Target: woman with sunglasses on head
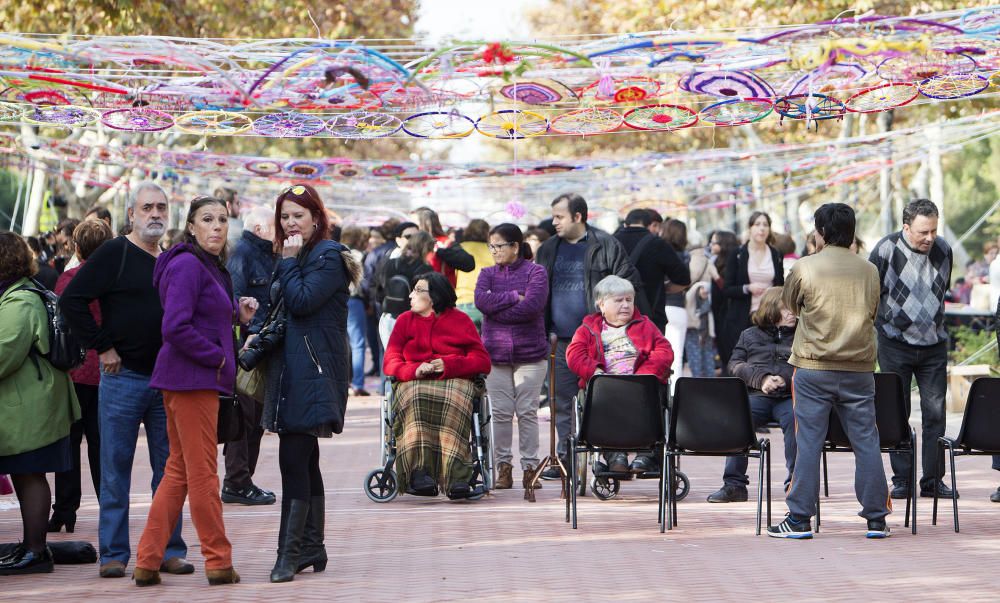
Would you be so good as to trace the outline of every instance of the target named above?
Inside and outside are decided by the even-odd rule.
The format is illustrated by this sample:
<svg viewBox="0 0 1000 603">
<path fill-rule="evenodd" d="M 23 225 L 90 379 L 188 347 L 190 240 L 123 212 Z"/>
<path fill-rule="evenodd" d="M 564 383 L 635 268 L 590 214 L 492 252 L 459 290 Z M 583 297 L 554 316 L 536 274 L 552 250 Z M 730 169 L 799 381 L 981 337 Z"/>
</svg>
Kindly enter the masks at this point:
<svg viewBox="0 0 1000 603">
<path fill-rule="evenodd" d="M 280 256 L 270 288 L 271 307 L 283 306 L 285 326 L 283 339 L 272 347 L 267 358 L 266 387 L 262 426 L 279 435 L 279 466 L 282 484 L 282 503 L 277 561 L 270 575 L 270 582 L 292 581 L 295 574 L 311 566 L 316 572 L 325 570 L 327 559 L 324 543 L 325 513 L 325 491 L 319 464 L 319 438 L 342 432 L 351 372 L 347 349 L 347 306 L 351 284 L 360 281 L 361 268 L 345 246 L 328 239 L 329 218 L 318 193 L 309 185 L 294 185 L 277 196 L 275 213 L 275 251 Z M 262 328 L 258 323 L 250 331 Z"/>
<path fill-rule="evenodd" d="M 393 426 L 397 447 L 396 473 L 400 490 L 408 494 L 423 496 L 437 496 L 440 488 L 452 499 L 464 499 L 481 493 L 472 489 L 473 460 L 468 441 L 472 427 L 473 404 L 476 391 L 473 378 L 490 371 L 490 359 L 470 318 L 456 307 L 456 294 L 444 275 L 433 271 L 417 276 L 410 297 L 410 310 L 400 314 L 385 350 L 384 373 L 398 380 L 393 387 Z"/>
<path fill-rule="evenodd" d="M 246 324 L 252 319 L 258 304 L 253 297 L 235 298 L 231 279 L 225 265 L 229 213 L 225 202 L 212 196 L 193 199 L 186 218 L 184 241 L 157 257 L 153 277 L 164 311 L 161 329 L 163 340 L 150 381 L 150 388 L 162 389 L 170 448 L 163 478 L 155 492 L 145 529 L 139 542 L 134 577 L 137 587 L 160 584 L 160 570 L 167 545 L 186 498 L 201 544 L 208 582 L 213 585 L 240 582 L 232 561 L 232 546 L 225 533 L 217 467 L 217 425 L 220 394 L 232 395 L 235 383 L 236 367 L 234 321 Z"/>
<path fill-rule="evenodd" d="M 475 304 L 482 314 L 482 337 L 493 366 L 486 383 L 492 405 L 492 418 L 494 425 L 494 446 L 498 468 L 497 489 L 513 488 L 511 447 L 513 419 L 517 417 L 523 486 L 527 491 L 539 462 L 538 454 L 539 440 L 537 413 L 539 393 L 546 373 L 546 358 L 549 348 L 545 333 L 545 308 L 549 294 L 548 275 L 545 268 L 532 262 L 532 252 L 519 227 L 507 222 L 493 228 L 489 234 L 489 248 L 496 265 L 482 269 L 475 290 Z M 541 488 L 540 481 L 534 488 Z"/>
</svg>

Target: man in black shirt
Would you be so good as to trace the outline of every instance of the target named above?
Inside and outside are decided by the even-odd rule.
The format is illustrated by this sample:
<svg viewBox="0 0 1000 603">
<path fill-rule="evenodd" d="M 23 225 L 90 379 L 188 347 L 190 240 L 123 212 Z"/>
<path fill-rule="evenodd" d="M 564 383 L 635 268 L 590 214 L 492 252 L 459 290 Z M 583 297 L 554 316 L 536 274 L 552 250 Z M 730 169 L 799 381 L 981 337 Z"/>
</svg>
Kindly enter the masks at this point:
<svg viewBox="0 0 1000 603">
<path fill-rule="evenodd" d="M 159 250 L 158 243 L 165 230 L 168 217 L 168 198 L 163 189 L 151 182 L 143 182 L 134 189 L 127 212 L 132 228 L 130 233 L 107 242 L 91 255 L 64 291 L 59 304 L 71 327 L 86 347 L 94 349 L 99 353 L 102 373 L 98 396 L 98 411 L 101 445 L 101 480 L 99 526 L 101 577 L 124 577 L 130 554 L 128 525 L 131 476 L 140 423 L 145 425 L 148 449 L 153 472 L 152 487 L 154 493 L 163 475 L 169 453 L 166 416 L 161 391 L 149 389 L 149 382 L 160 347 L 162 310 L 158 293 L 151 280 Z M 179 516 L 160 570 L 172 573 L 191 573 L 195 568 L 185 560 L 187 548 L 180 535 L 182 521 Z M 100 303 L 102 324 L 96 323 L 87 307 L 93 299 Z"/>
<path fill-rule="evenodd" d="M 625 220 L 625 225 L 613 235 L 622 244 L 639 274 L 643 284 L 643 289 L 651 309 L 650 319 L 663 331 L 667 323 L 665 308 L 665 294 L 682 292 L 691 283 L 689 267 L 678 255 L 671 245 L 661 237 L 652 235 L 649 230 L 652 219 L 647 209 L 634 209 L 629 212 Z M 664 287 L 664 281 L 670 281 L 669 292 Z M 684 350 L 674 350 L 674 354 L 682 354 Z"/>
</svg>

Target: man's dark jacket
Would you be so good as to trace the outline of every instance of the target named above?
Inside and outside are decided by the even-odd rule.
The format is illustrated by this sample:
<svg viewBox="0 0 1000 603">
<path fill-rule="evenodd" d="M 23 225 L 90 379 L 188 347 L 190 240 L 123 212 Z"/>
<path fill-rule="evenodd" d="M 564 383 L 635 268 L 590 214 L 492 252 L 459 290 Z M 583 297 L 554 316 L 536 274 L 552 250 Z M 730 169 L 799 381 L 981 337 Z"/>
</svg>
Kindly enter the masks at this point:
<svg viewBox="0 0 1000 603">
<path fill-rule="evenodd" d="M 593 294 L 594 287 L 606 276 L 614 275 L 624 278 L 632 283 L 636 292 L 636 306 L 643 315 L 650 316 L 650 308 L 639 273 L 631 263 L 623 246 L 611 235 L 604 231 L 587 225 L 586 248 L 584 259 L 584 281 L 587 311 L 597 311 Z M 555 262 L 562 239 L 556 236 L 548 239 L 540 247 L 535 261 L 547 269 L 549 277 L 549 284 L 551 289 Z M 550 296 L 546 311 L 546 321 L 547 329 L 551 329 L 552 324 L 551 317 L 552 312 Z"/>
<path fill-rule="evenodd" d="M 257 236 L 249 231 L 245 230 L 227 262 L 227 267 L 232 280 L 234 293 L 237 298 L 247 296 L 255 298 L 258 303 L 257 315 L 266 316 L 269 311 L 269 285 L 275 262 L 274 263 L 273 243 Z"/>
<path fill-rule="evenodd" d="M 614 236 L 623 246 L 629 257 L 644 238 L 650 238 L 635 261 L 635 267 L 642 280 L 646 297 L 651 309 L 650 319 L 663 331 L 667 323 L 665 308 L 665 297 L 664 280 L 677 285 L 690 285 L 691 280 L 689 267 L 681 258 L 667 241 L 650 233 L 646 228 L 626 226 L 618 230 Z"/>
</svg>

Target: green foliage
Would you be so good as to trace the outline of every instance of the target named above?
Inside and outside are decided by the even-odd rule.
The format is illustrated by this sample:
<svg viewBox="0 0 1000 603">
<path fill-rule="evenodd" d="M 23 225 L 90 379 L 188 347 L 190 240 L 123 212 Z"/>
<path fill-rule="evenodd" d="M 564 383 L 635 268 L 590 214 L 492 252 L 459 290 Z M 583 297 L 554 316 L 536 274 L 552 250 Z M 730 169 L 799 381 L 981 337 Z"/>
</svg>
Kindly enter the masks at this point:
<svg viewBox="0 0 1000 603">
<path fill-rule="evenodd" d="M 943 162 L 945 181 L 946 217 L 953 232 L 959 236 L 974 224 L 1000 197 L 1000 138 L 994 137 L 970 144 L 957 153 L 945 156 Z M 980 259 L 983 243 L 996 237 L 1000 232 L 1000 214 L 994 213 L 988 221 L 973 232 L 963 245 L 974 259 Z"/>
<path fill-rule="evenodd" d="M 968 327 L 959 327 L 949 332 L 955 345 L 955 350 L 949 353 L 949 360 L 951 364 L 960 364 L 978 351 L 996 340 L 996 334 L 988 330 L 974 330 Z M 995 364 L 996 353 L 992 352 L 980 357 L 973 361 L 974 364 Z"/>
</svg>

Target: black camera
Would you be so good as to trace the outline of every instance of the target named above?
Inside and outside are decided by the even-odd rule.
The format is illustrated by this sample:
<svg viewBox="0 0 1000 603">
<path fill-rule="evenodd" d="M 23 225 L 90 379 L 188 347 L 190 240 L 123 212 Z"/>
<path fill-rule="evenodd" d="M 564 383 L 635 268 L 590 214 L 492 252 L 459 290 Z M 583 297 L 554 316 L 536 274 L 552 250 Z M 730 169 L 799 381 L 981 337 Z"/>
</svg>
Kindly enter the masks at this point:
<svg viewBox="0 0 1000 603">
<path fill-rule="evenodd" d="M 247 371 L 251 371 L 274 349 L 280 344 L 284 337 L 286 324 L 283 314 L 267 323 L 248 346 L 240 352 L 238 360 L 240 367 Z"/>
</svg>

